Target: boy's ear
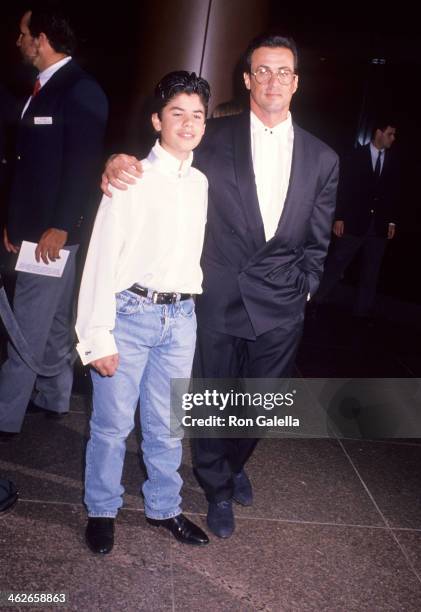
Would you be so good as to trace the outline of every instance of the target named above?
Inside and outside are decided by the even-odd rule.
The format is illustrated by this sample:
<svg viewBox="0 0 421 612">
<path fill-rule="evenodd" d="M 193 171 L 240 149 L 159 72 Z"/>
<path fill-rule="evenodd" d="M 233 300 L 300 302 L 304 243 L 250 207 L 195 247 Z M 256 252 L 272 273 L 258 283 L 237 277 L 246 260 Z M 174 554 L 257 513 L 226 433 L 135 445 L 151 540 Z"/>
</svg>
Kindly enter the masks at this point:
<svg viewBox="0 0 421 612">
<path fill-rule="evenodd" d="M 153 113 L 151 117 L 152 124 L 154 128 L 157 132 L 160 132 L 161 130 L 161 122 L 159 118 L 158 113 Z"/>
</svg>

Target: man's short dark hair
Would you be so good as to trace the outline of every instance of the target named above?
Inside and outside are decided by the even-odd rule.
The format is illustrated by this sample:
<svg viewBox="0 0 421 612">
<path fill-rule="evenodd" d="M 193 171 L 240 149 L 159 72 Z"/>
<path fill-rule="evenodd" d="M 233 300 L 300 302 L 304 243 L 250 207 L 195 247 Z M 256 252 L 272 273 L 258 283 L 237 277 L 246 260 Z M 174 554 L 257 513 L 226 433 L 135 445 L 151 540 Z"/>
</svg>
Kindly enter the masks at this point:
<svg viewBox="0 0 421 612">
<path fill-rule="evenodd" d="M 298 51 L 294 40 L 290 37 L 283 36 L 278 34 L 262 34 L 253 39 L 250 43 L 245 53 L 245 68 L 250 74 L 252 57 L 253 52 L 259 48 L 264 47 L 270 47 L 272 48 L 281 47 L 289 49 L 292 53 L 294 58 L 294 71 L 297 72 L 298 68 Z"/>
<path fill-rule="evenodd" d="M 376 130 L 381 130 L 379 131 L 384 132 L 386 128 L 391 127 L 396 127 L 396 121 L 391 117 L 382 117 L 374 119 L 373 124 L 373 134 L 374 134 Z"/>
<path fill-rule="evenodd" d="M 206 80 L 197 76 L 194 72 L 190 73 L 186 71 L 175 71 L 169 73 L 163 77 L 157 85 L 155 91 L 155 106 L 154 111 L 160 116 L 163 108 L 178 94 L 185 93 L 189 95 L 194 94 L 198 95 L 205 109 L 205 117 L 207 113 L 210 94 L 210 86 Z"/>
<path fill-rule="evenodd" d="M 374 138 L 376 131 L 379 130 L 383 132 L 389 127 L 396 128 L 396 121 L 392 117 L 386 116 L 387 117 L 381 116 L 383 117 L 376 117 L 371 125 L 373 125 L 371 134 L 371 138 Z"/>
<path fill-rule="evenodd" d="M 28 9 L 31 13 L 29 25 L 29 31 L 33 37 L 38 37 L 41 33 L 45 34 L 52 48 L 58 53 L 63 53 L 71 56 L 74 51 L 76 46 L 76 38 L 67 16 L 61 9 L 47 5 Z"/>
</svg>

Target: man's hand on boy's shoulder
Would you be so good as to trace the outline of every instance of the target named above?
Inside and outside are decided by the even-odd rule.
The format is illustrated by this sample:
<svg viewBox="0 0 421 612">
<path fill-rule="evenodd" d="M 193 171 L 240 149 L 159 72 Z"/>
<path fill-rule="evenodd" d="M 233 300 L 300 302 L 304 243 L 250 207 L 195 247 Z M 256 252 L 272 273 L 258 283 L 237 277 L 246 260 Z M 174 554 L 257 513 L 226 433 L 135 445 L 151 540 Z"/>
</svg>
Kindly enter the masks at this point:
<svg viewBox="0 0 421 612">
<path fill-rule="evenodd" d="M 124 154 L 113 154 L 107 161 L 103 174 L 102 173 L 101 189 L 105 195 L 111 197 L 111 193 L 109 189 L 110 184 L 116 188 L 122 190 L 127 190 L 127 184 L 133 184 L 136 182 L 135 178 L 140 178 L 143 172 L 141 163 L 136 157 Z"/>
<path fill-rule="evenodd" d="M 119 362 L 119 353 L 111 355 L 93 361 L 88 364 L 94 368 L 103 376 L 113 376 L 118 368 Z"/>
</svg>

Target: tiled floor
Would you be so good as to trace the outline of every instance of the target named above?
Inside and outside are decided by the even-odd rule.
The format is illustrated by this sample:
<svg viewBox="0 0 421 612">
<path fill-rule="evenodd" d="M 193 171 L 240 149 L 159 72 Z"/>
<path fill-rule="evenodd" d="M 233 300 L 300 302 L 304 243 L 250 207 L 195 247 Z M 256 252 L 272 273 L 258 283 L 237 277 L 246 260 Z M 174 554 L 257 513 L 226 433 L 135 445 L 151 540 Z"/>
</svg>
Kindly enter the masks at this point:
<svg viewBox="0 0 421 612">
<path fill-rule="evenodd" d="M 46 420 L 43 414 L 27 415 L 22 435 L 14 441 L 0 444 L 0 473 L 16 481 L 21 498 L 12 511 L 0 516 L 0 590 L 69 593 L 68 609 L 92 611 L 131 610 L 192 612 L 321 611 L 344 612 L 417 611 L 421 610 L 421 445 L 418 439 L 374 440 L 348 439 L 267 439 L 260 442 L 248 465 L 256 499 L 252 508 L 234 507 L 238 526 L 232 539 L 223 541 L 213 537 L 208 547 L 196 549 L 176 543 L 169 534 L 146 525 L 139 488 L 144 477 L 137 452 L 136 431 L 130 436 L 124 474 L 125 504 L 116 524 L 116 546 L 110 555 L 100 559 L 89 552 L 84 543 L 85 512 L 82 504 L 83 454 L 88 432 L 89 402 L 84 378 L 79 374 L 70 416 L 58 422 Z M 323 309 L 315 322 L 309 319 L 297 361 L 297 375 L 312 377 L 421 377 L 421 333 L 403 322 L 380 322 L 373 329 L 356 324 L 345 310 Z M 205 499 L 192 474 L 189 444 L 186 440 L 182 470 L 185 512 L 205 528 Z"/>
</svg>

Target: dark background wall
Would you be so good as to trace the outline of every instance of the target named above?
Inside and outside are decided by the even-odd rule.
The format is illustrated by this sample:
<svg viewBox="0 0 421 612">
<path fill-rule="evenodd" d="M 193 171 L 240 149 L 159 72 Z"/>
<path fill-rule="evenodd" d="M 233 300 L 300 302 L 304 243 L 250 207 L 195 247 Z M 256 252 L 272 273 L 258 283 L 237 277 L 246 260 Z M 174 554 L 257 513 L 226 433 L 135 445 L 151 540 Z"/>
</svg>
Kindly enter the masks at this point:
<svg viewBox="0 0 421 612">
<path fill-rule="evenodd" d="M 385 6 L 349 3 L 332 10 L 312 2 L 312 7 L 270 0 L 139 0 L 110 5 L 96 1 L 68 5 L 80 42 L 77 58 L 101 83 L 110 100 L 111 111 L 107 142 L 108 152 L 121 150 L 143 154 L 149 145 L 149 120 L 144 111 L 155 82 L 170 69 L 194 70 L 210 80 L 213 92 L 211 110 L 219 103 L 239 95 L 241 76 L 238 63 L 243 49 L 251 37 L 267 29 L 277 29 L 294 37 L 300 50 L 300 85 L 291 107 L 296 121 L 328 143 L 340 153 L 353 146 L 361 120 L 368 109 L 371 113 L 383 107 L 390 110 L 396 118 L 399 137 L 395 148 L 403 160 L 404 174 L 398 236 L 388 250 L 381 280 L 383 290 L 421 303 L 418 267 L 421 220 L 418 178 L 421 174 L 421 159 L 418 141 L 418 116 L 421 105 L 421 74 L 420 25 L 413 10 L 401 3 L 389 14 Z M 17 94 L 29 95 L 33 75 L 22 67 L 15 44 L 18 32 L 18 21 L 25 4 L 4 1 L 1 8 L 0 33 L 0 80 Z"/>
</svg>

